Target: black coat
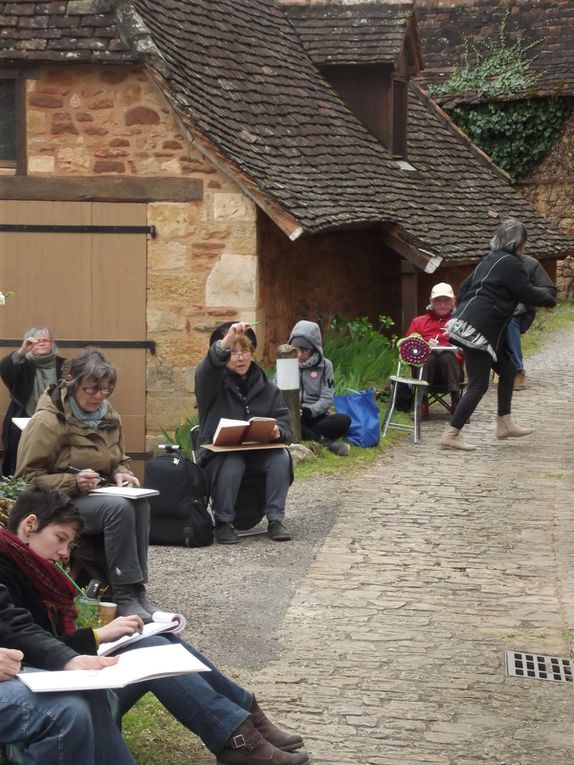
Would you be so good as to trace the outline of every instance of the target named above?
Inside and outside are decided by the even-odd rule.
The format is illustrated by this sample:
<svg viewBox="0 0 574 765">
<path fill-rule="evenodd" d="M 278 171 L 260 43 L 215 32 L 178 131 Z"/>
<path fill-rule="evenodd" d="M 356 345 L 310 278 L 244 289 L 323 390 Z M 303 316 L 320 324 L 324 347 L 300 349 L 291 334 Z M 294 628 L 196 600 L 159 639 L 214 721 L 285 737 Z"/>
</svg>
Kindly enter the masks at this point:
<svg viewBox="0 0 574 765">
<path fill-rule="evenodd" d="M 65 664 L 77 655 L 75 651 L 35 623 L 29 611 L 24 608 L 15 606 L 12 601 L 9 589 L 0 583 L 0 647 L 15 649 L 23 651 L 25 663 L 46 670 L 61 670 Z"/>
<path fill-rule="evenodd" d="M 30 581 L 11 558 L 0 552 L 0 585 L 4 585 L 8 591 L 10 600 L 16 606 L 27 610 L 36 624 L 50 634 L 45 638 L 58 637 L 60 643 L 70 654 L 64 663 L 77 654 L 97 654 L 96 640 L 93 631 L 87 628 L 82 628 L 69 635 L 60 636 L 50 619 L 48 613 L 40 596 L 32 585 Z M 44 664 L 38 665 L 36 661 L 31 661 L 32 665 L 47 668 Z"/>
<path fill-rule="evenodd" d="M 9 476 L 15 474 L 18 445 L 22 431 L 12 423 L 12 417 L 26 417 L 25 409 L 27 401 L 32 393 L 36 368 L 34 364 L 25 359 L 19 364 L 14 364 L 12 352 L 0 359 L 0 377 L 10 393 L 10 403 L 2 426 L 2 439 L 4 454 L 2 468 L 2 475 Z M 64 360 L 61 356 L 56 356 L 56 371 L 57 379 L 60 379 Z"/>
<path fill-rule="evenodd" d="M 533 306 L 556 306 L 556 299 L 547 288 L 533 287 L 519 256 L 501 251 L 491 251 L 462 283 L 458 291 L 456 307 L 452 316 L 463 320 L 484 335 L 495 351 L 499 348 L 504 337 L 504 331 L 518 303 L 522 303 Z"/>
<path fill-rule="evenodd" d="M 197 367 L 195 377 L 195 391 L 199 415 L 199 444 L 211 443 L 221 417 L 245 420 L 255 416 L 276 418 L 281 434 L 280 442 L 291 443 L 292 433 L 289 410 L 284 404 L 280 390 L 268 379 L 263 371 L 253 361 L 244 381 L 236 374 L 229 371 L 226 366 L 230 354 L 219 357 L 213 344 L 210 348 L 206 356 Z M 199 464 L 204 465 L 214 456 L 213 452 L 199 448 L 197 459 Z"/>
</svg>

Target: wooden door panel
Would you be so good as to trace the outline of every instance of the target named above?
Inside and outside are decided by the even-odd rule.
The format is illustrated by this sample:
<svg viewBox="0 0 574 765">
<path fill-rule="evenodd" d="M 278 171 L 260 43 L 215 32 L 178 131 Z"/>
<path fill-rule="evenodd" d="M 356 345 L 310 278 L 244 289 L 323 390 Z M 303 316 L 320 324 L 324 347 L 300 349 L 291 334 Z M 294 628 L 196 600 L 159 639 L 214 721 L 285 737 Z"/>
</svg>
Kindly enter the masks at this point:
<svg viewBox="0 0 574 765">
<path fill-rule="evenodd" d="M 146 337 L 146 235 L 138 234 L 0 232 L 0 291 L 14 290 L 15 294 L 0 311 L 0 337 L 17 339 L 31 326 L 49 326 L 57 339 L 90 341 L 105 340 L 143 341 Z M 0 223 L 21 224 L 146 226 L 146 205 L 129 204 L 0 201 Z M 105 353 L 118 368 L 118 385 L 111 401 L 122 417 L 128 451 L 143 451 L 145 447 L 145 394 L 146 350 L 141 349 L 104 349 Z M 8 401 L 7 391 L 0 384 L 0 416 L 4 417 Z M 81 349 L 72 347 L 59 350 L 62 356 L 71 357 Z M 0 352 L 3 356 L 16 348 L 3 347 Z"/>
</svg>

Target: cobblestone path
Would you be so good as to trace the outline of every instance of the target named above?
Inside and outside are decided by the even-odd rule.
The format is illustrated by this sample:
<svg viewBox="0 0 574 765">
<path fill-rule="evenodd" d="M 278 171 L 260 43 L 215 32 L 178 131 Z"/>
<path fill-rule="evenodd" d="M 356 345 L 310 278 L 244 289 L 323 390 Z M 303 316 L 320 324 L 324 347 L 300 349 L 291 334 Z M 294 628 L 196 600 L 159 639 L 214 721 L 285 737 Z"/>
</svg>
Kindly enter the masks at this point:
<svg viewBox="0 0 574 765">
<path fill-rule="evenodd" d="M 543 765 L 566 765 L 574 762 L 573 715 L 573 684 L 505 677 L 504 651 L 509 649 L 568 657 L 574 644 L 574 552 L 572 496 L 574 429 L 572 418 L 574 395 L 574 331 L 568 329 L 528 363 L 528 389 L 515 394 L 513 415 L 518 423 L 536 425 L 536 433 L 523 439 L 498 441 L 494 435 L 495 389 L 491 390 L 465 431 L 465 438 L 479 446 L 474 454 L 441 450 L 437 444 L 446 420 L 437 413 L 424 426 L 422 442 L 415 446 L 406 438 L 348 485 L 337 520 L 292 599 L 278 634 L 279 658 L 251 677 L 250 686 L 273 702 L 271 713 L 304 733 L 314 765 Z"/>
</svg>

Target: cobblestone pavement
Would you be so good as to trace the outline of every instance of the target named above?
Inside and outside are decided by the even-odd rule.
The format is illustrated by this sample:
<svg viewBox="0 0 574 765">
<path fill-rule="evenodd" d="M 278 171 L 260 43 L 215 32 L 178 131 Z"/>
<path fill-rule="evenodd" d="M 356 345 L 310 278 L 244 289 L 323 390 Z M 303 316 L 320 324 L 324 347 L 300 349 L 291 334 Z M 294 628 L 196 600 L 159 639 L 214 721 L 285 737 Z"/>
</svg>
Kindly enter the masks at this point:
<svg viewBox="0 0 574 765">
<path fill-rule="evenodd" d="M 574 643 L 574 547 L 571 499 L 574 434 L 571 412 L 574 401 L 573 330 L 556 336 L 548 348 L 528 362 L 528 389 L 514 394 L 515 421 L 536 426 L 535 435 L 501 442 L 494 435 L 495 387 L 491 390 L 465 431 L 465 437 L 479 446 L 475 453 L 456 453 L 436 446 L 446 418 L 435 415 L 424 427 L 422 441 L 416 445 L 406 438 L 348 485 L 335 523 L 293 596 L 277 634 L 279 656 L 250 678 L 259 695 L 272 700 L 271 711 L 282 721 L 303 732 L 314 765 L 469 765 L 484 763 L 503 765 L 563 765 L 574 762 L 573 715 L 573 684 L 506 677 L 503 653 L 508 649 L 569 657 Z"/>
<path fill-rule="evenodd" d="M 574 646 L 574 543 L 571 504 L 573 469 L 574 328 L 558 334 L 527 363 L 529 389 L 514 394 L 515 421 L 536 426 L 535 435 L 501 442 L 494 435 L 495 390 L 493 386 L 465 430 L 465 438 L 479 446 L 475 453 L 444 451 L 437 444 L 447 419 L 433 409 L 419 445 L 405 437 L 369 468 L 347 481 L 323 476 L 295 483 L 289 494 L 288 517 L 296 538 L 285 546 L 256 536 L 233 548 L 151 548 L 151 592 L 163 608 L 182 610 L 189 618 L 188 638 L 257 695 L 273 718 L 304 733 L 313 765 L 569 765 L 574 762 L 573 684 L 505 677 L 504 650 L 530 651 L 568 658 Z M 213 757 L 206 751 L 193 765 L 212 765 Z"/>
</svg>

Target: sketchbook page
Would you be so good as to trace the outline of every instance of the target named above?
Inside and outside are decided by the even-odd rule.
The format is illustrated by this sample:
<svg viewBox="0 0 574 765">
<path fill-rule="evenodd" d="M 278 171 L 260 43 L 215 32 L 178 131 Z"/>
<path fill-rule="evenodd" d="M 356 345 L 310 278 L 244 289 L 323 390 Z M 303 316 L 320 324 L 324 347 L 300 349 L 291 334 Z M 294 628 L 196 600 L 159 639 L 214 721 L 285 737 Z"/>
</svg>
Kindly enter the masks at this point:
<svg viewBox="0 0 574 765">
<path fill-rule="evenodd" d="M 99 495 L 107 495 L 124 497 L 130 499 L 139 499 L 159 495 L 159 490 L 137 487 L 105 486 L 100 488 L 95 489 L 89 493 L 90 496 Z"/>
<path fill-rule="evenodd" d="M 245 421 L 226 418 L 221 418 L 218 425 L 213 438 L 213 444 L 220 446 L 233 445 L 241 443 L 244 434 L 249 427 L 249 422 Z"/>
<path fill-rule="evenodd" d="M 170 645 L 148 647 L 134 650 L 121 655 L 116 665 L 97 670 L 48 671 L 34 672 L 21 672 L 16 676 L 34 692 L 76 691 L 97 689 L 118 688 L 134 683 L 155 678 L 201 671 L 210 671 L 210 668 L 194 656 L 180 644 L 168 644 Z"/>
<path fill-rule="evenodd" d="M 171 614 L 164 612 L 154 612 L 152 622 L 144 624 L 142 632 L 131 635 L 126 635 L 114 641 L 102 643 L 98 649 L 98 655 L 110 655 L 124 646 L 141 640 L 152 635 L 168 632 L 174 633 L 178 633 L 185 629 L 186 623 L 185 617 L 181 614 Z"/>
<path fill-rule="evenodd" d="M 23 431 L 29 422 L 31 418 L 25 417 L 14 417 L 13 416 L 12 421 L 19 429 Z"/>
<path fill-rule="evenodd" d="M 254 417 L 251 418 L 249 427 L 243 439 L 243 442 L 270 443 L 271 439 L 271 435 L 273 430 L 277 423 L 277 421 L 273 418 Z"/>
</svg>

